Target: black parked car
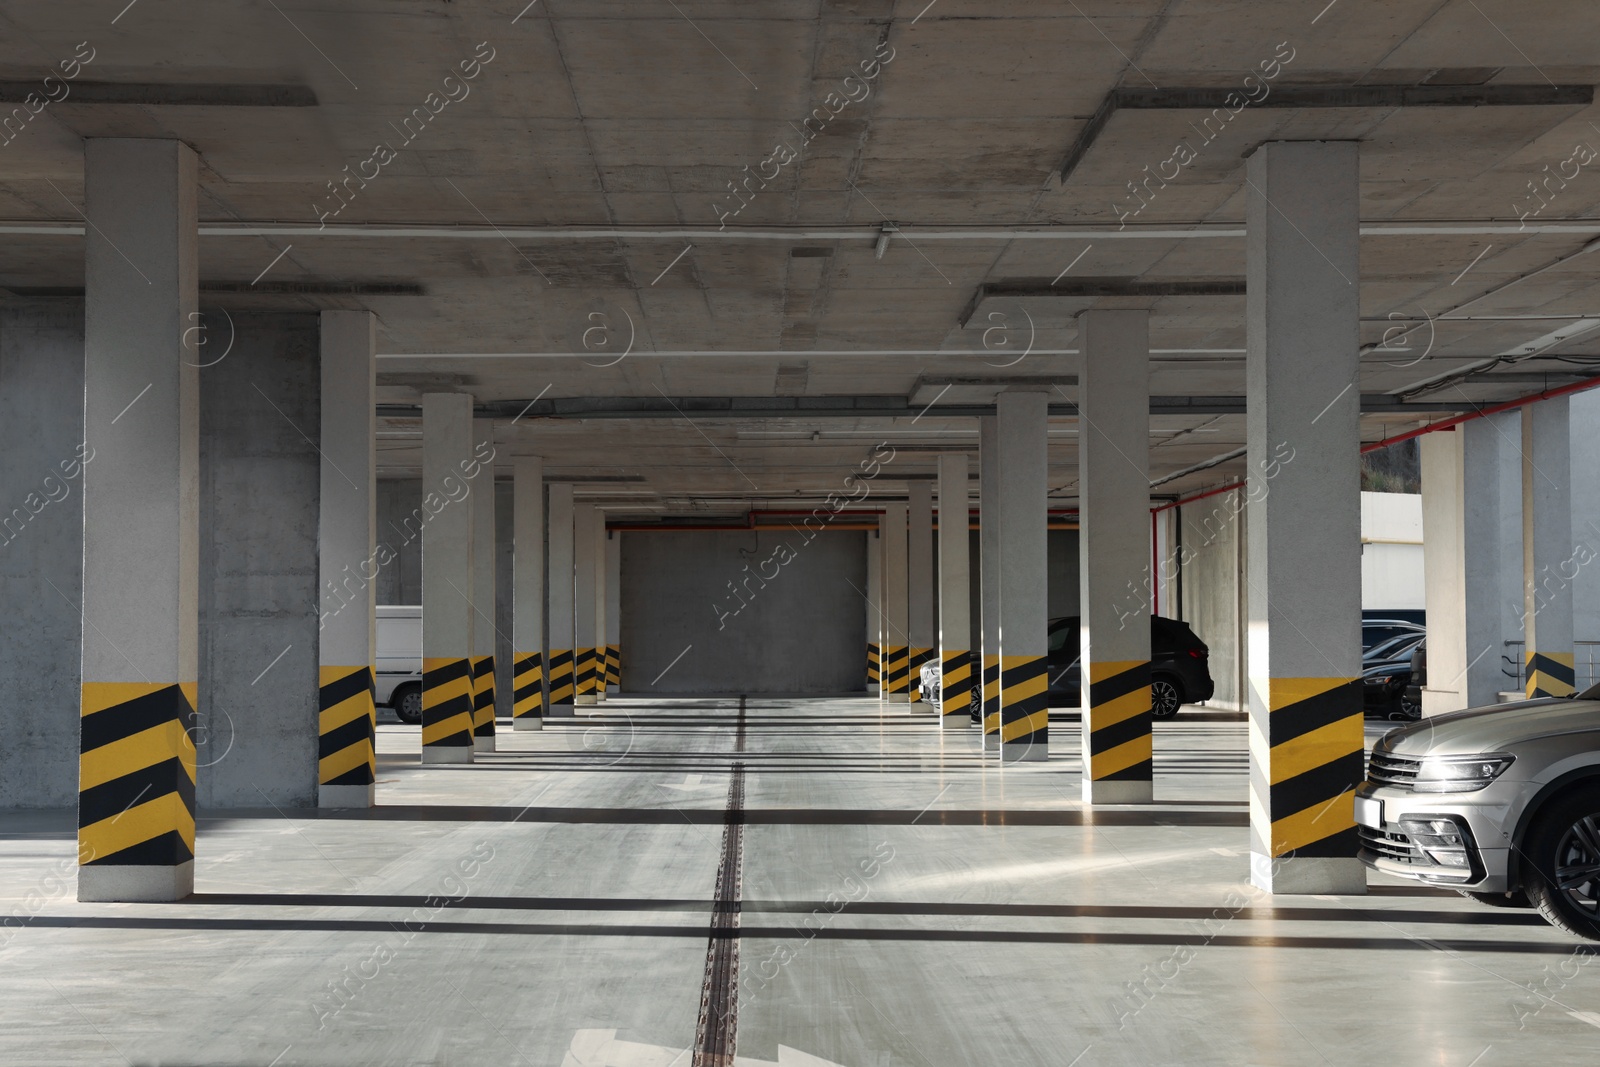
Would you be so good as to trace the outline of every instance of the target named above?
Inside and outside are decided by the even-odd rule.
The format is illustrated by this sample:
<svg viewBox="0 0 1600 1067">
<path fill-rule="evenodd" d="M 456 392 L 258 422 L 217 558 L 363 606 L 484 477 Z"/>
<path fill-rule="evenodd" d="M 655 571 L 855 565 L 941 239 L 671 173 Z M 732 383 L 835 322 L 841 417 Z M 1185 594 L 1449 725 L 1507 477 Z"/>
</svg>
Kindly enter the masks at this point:
<svg viewBox="0 0 1600 1067">
<path fill-rule="evenodd" d="M 1159 616 L 1151 616 L 1151 644 L 1152 714 L 1159 719 L 1174 716 L 1182 704 L 1200 702 L 1212 698 L 1215 686 L 1208 669 L 1209 649 L 1185 623 Z M 1055 619 L 1050 622 L 1048 650 L 1049 694 L 1051 706 L 1080 706 L 1081 671 L 1079 643 L 1080 619 L 1074 616 Z"/>
<path fill-rule="evenodd" d="M 1363 701 L 1365 713 L 1398 720 L 1416 720 L 1421 716 L 1419 691 L 1413 672 L 1413 660 L 1424 646 L 1424 637 L 1406 635 L 1372 648 L 1363 658 Z"/>
</svg>

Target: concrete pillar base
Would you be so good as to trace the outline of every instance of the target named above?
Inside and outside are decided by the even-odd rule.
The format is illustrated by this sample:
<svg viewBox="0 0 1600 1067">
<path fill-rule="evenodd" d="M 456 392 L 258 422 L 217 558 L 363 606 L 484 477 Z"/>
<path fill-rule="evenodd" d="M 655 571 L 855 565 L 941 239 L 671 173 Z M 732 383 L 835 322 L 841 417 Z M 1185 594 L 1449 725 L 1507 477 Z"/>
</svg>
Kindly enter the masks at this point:
<svg viewBox="0 0 1600 1067">
<path fill-rule="evenodd" d="M 941 716 L 941 727 L 945 730 L 966 730 L 975 725 L 972 721 L 969 712 L 964 711 L 960 713 Z"/>
<path fill-rule="evenodd" d="M 492 752 L 496 751 L 496 741 L 494 735 L 474 735 L 472 749 L 475 752 Z"/>
<path fill-rule="evenodd" d="M 369 808 L 375 806 L 375 786 L 371 783 L 363 785 L 320 785 L 318 789 L 318 808 Z"/>
<path fill-rule="evenodd" d="M 1153 802 L 1153 783 L 1148 780 L 1125 781 L 1107 780 L 1096 781 L 1085 779 L 1082 784 L 1082 798 L 1084 803 L 1096 805 L 1103 804 L 1146 804 Z"/>
<path fill-rule="evenodd" d="M 1275 860 L 1263 854 L 1251 852 L 1251 884 L 1258 888 L 1274 894 L 1314 894 L 1365 895 L 1367 888 L 1366 869 L 1357 858 L 1281 857 Z"/>
<path fill-rule="evenodd" d="M 547 717 L 552 718 L 570 718 L 574 717 L 575 713 L 572 705 L 568 704 L 551 704 Z"/>
<path fill-rule="evenodd" d="M 473 750 L 471 746 L 462 745 L 460 746 L 432 746 L 423 748 L 421 761 L 423 765 L 469 764 L 473 761 Z"/>
<path fill-rule="evenodd" d="M 80 867 L 78 874 L 77 899 L 81 902 L 107 902 L 152 903 L 180 901 L 192 895 L 194 884 L 193 864 L 192 860 L 176 865 L 93 865 Z"/>
<path fill-rule="evenodd" d="M 1001 761 L 1005 763 L 1028 762 L 1042 762 L 1047 760 L 1048 756 L 1047 746 L 1039 744 L 1029 743 L 1013 744 L 1000 744 Z"/>
<path fill-rule="evenodd" d="M 575 704 L 580 705 L 593 705 L 598 703 L 594 694 L 577 694 L 574 699 Z"/>
<path fill-rule="evenodd" d="M 983 736 L 983 741 L 982 746 L 985 753 L 993 753 L 997 751 L 999 747 L 999 737 L 997 733 L 991 732 L 985 732 Z"/>
<path fill-rule="evenodd" d="M 532 715 L 513 719 L 513 732 L 539 731 L 543 729 L 543 721 L 542 717 Z"/>
</svg>

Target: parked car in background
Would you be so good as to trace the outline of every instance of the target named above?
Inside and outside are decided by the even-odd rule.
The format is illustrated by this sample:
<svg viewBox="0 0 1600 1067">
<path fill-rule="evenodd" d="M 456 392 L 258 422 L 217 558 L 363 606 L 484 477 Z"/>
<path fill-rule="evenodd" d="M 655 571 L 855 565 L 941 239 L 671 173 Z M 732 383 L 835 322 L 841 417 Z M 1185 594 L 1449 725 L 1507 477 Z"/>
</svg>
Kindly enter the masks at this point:
<svg viewBox="0 0 1600 1067">
<path fill-rule="evenodd" d="M 1172 717 L 1184 703 L 1197 703 L 1210 699 L 1214 692 L 1214 682 L 1209 673 L 1209 649 L 1184 622 L 1153 615 L 1150 619 L 1152 714 L 1158 718 Z M 1048 638 L 1049 697 L 1053 706 L 1079 707 L 1081 690 L 1080 617 L 1060 617 L 1049 623 Z"/>
<path fill-rule="evenodd" d="M 389 706 L 403 723 L 420 724 L 422 717 L 422 606 L 377 606 L 376 639 L 377 651 L 375 701 L 379 706 Z"/>
<path fill-rule="evenodd" d="M 1389 731 L 1373 748 L 1366 781 L 1355 791 L 1354 809 L 1363 862 L 1376 871 L 1454 889 L 1483 903 L 1500 907 L 1536 907 L 1550 923 L 1581 937 L 1600 941 L 1600 685 L 1572 698 L 1522 701 L 1443 714 Z"/>
<path fill-rule="evenodd" d="M 1402 634 L 1370 649 L 1363 657 L 1363 703 L 1366 714 L 1395 719 L 1416 720 L 1421 716 L 1420 704 L 1413 680 L 1413 657 L 1425 641 L 1422 634 Z"/>
<path fill-rule="evenodd" d="M 1426 631 L 1423 624 L 1402 619 L 1362 619 L 1362 645 L 1364 654 L 1369 650 L 1382 643 L 1404 635 L 1421 635 Z"/>
</svg>

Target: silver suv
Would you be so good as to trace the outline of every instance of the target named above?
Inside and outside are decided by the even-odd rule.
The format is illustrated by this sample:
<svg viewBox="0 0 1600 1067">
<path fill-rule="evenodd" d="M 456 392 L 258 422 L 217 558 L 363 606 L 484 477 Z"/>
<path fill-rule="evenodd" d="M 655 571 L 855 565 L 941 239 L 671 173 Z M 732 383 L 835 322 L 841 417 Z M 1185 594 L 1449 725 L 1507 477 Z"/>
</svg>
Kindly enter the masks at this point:
<svg viewBox="0 0 1600 1067">
<path fill-rule="evenodd" d="M 1455 889 L 1483 903 L 1504 907 L 1536 907 L 1552 924 L 1579 936 L 1600 941 L 1600 685 L 1572 699 L 1541 699 L 1470 709 L 1425 719 L 1387 733 L 1373 748 L 1366 782 L 1355 791 L 1355 811 L 1363 861 L 1375 870 Z"/>
</svg>

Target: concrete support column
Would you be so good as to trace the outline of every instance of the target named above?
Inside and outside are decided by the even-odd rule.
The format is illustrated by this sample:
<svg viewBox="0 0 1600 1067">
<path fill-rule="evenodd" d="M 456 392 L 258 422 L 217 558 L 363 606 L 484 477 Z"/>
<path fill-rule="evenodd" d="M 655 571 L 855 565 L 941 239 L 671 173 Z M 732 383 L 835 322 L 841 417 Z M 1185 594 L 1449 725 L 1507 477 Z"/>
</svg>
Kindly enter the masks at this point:
<svg viewBox="0 0 1600 1067">
<path fill-rule="evenodd" d="M 1508 523 L 1520 527 L 1520 498 L 1515 486 L 1506 484 L 1504 469 L 1517 448 L 1520 413 L 1504 413 L 1474 420 L 1458 428 L 1461 452 L 1461 526 L 1465 672 L 1464 692 L 1459 707 L 1478 707 L 1498 702 L 1498 693 L 1510 687 L 1501 667 L 1506 638 L 1502 590 L 1509 579 L 1501 562 L 1507 551 L 1501 528 Z M 1432 641 L 1430 632 L 1428 686 L 1463 690 L 1462 683 L 1452 684 L 1452 676 L 1436 674 L 1432 667 Z M 1423 713 L 1431 714 L 1428 691 L 1423 692 Z M 1425 563 L 1426 574 L 1432 576 L 1431 559 Z M 1430 631 L 1435 623 L 1430 612 Z"/>
<path fill-rule="evenodd" d="M 1047 583 L 1041 578 L 1048 574 L 1047 394 L 1041 391 L 1008 391 L 997 399 L 997 446 L 999 465 L 997 506 L 1004 535 L 1004 549 L 1000 564 L 1000 751 L 1003 762 L 1047 760 L 1047 644 L 1048 614 Z"/>
<path fill-rule="evenodd" d="M 1562 396 L 1522 407 L 1524 596 L 1525 690 L 1528 697 L 1570 697 L 1576 692 L 1573 623 L 1573 577 L 1576 564 L 1572 533 L 1570 397 Z"/>
<path fill-rule="evenodd" d="M 1260 146 L 1247 162 L 1247 231 L 1248 563 L 1252 882 L 1273 893 L 1362 893 L 1366 875 L 1357 858 L 1352 792 L 1364 777 L 1360 668 L 1359 339 L 1358 156 L 1354 142 L 1284 142 Z"/>
<path fill-rule="evenodd" d="M 1083 795 L 1084 803 L 1138 803 L 1152 800 L 1152 733 L 1150 651 L 1150 537 L 1148 460 L 1149 408 L 1149 312 L 1141 310 L 1086 311 L 1079 316 L 1082 371 L 1080 379 L 1079 486 L 1080 619 Z"/>
<path fill-rule="evenodd" d="M 473 695 L 473 746 L 475 751 L 495 751 L 496 695 L 495 691 L 496 585 L 495 577 L 496 549 L 496 514 L 493 458 L 495 454 L 492 422 L 485 420 L 474 425 L 474 450 L 481 467 L 470 488 L 473 517 L 473 653 L 471 660 Z"/>
<path fill-rule="evenodd" d="M 936 578 L 933 563 L 933 533 L 932 488 L 928 482 L 915 482 L 909 486 L 907 569 L 908 577 L 907 592 L 909 625 L 908 686 L 909 698 L 912 703 L 921 703 L 920 682 L 920 669 L 935 653 L 935 625 L 933 603 L 933 591 Z M 937 714 L 939 709 L 930 707 L 924 710 Z"/>
<path fill-rule="evenodd" d="M 577 504 L 573 508 L 574 634 L 574 703 L 586 705 L 595 703 L 596 661 L 596 570 L 594 526 L 598 515 L 593 504 Z"/>
<path fill-rule="evenodd" d="M 1498 657 L 1490 658 L 1488 649 L 1471 650 L 1468 645 L 1473 624 L 1486 622 L 1480 609 L 1472 619 L 1473 609 L 1484 605 L 1469 603 L 1471 585 L 1476 585 L 1489 594 L 1486 604 L 1496 612 L 1493 621 L 1498 632 L 1498 607 L 1493 602 L 1494 582 L 1486 580 L 1493 571 L 1472 571 L 1467 564 L 1466 539 L 1469 511 L 1498 523 L 1498 479 L 1486 486 L 1487 496 L 1468 500 L 1465 482 L 1465 427 L 1427 434 L 1420 437 L 1425 594 L 1429 632 L 1427 646 L 1427 682 L 1421 693 L 1422 714 L 1429 717 L 1469 707 L 1472 660 L 1488 660 L 1498 673 Z"/>
<path fill-rule="evenodd" d="M 542 730 L 543 724 L 544 692 L 544 582 L 545 560 L 543 461 L 537 457 L 520 457 L 513 462 L 513 699 L 512 714 L 514 731 Z"/>
<path fill-rule="evenodd" d="M 980 597 L 982 646 L 981 651 L 981 719 L 984 749 L 998 751 L 1001 719 L 1000 634 L 1000 565 L 1002 538 L 999 492 L 1000 466 L 997 416 L 980 416 L 979 421 L 980 500 L 979 513 Z"/>
<path fill-rule="evenodd" d="M 375 366 L 375 315 L 366 311 L 325 311 L 320 313 L 320 495 L 318 537 L 319 589 L 338 588 L 340 608 L 322 613 L 319 644 L 318 806 L 340 808 L 373 806 L 375 766 L 376 575 L 381 562 L 376 547 Z M 350 567 L 359 571 L 354 591 L 347 577 Z"/>
<path fill-rule="evenodd" d="M 89 139 L 85 146 L 85 302 L 85 437 L 97 461 L 84 467 L 83 599 L 78 898 L 85 901 L 172 901 L 193 891 L 195 755 L 193 736 L 197 698 L 199 426 L 197 369 L 181 343 L 197 309 L 196 156 L 178 140 Z"/>
<path fill-rule="evenodd" d="M 866 691 L 870 695 L 878 695 L 880 687 L 880 671 L 881 587 L 882 578 L 881 555 L 882 542 L 876 531 L 867 531 L 866 536 L 866 585 L 865 602 L 867 645 Z"/>
<path fill-rule="evenodd" d="M 966 454 L 940 455 L 938 462 L 939 520 L 939 645 L 941 706 L 939 711 L 944 729 L 967 729 L 971 724 L 971 696 L 973 673 L 971 642 L 968 506 L 969 458 Z"/>
<path fill-rule="evenodd" d="M 606 582 L 606 639 L 607 657 L 606 680 L 608 692 L 620 692 L 620 667 L 621 543 L 622 531 L 610 531 L 605 540 Z"/>
<path fill-rule="evenodd" d="M 475 647 L 474 570 L 473 397 L 463 393 L 430 393 L 423 396 L 423 506 L 433 517 L 423 528 L 423 692 L 422 763 L 427 764 L 466 763 L 472 761 L 474 730 L 472 659 Z"/>
<path fill-rule="evenodd" d="M 549 485 L 547 518 L 549 666 L 549 713 L 551 717 L 571 717 L 574 713 L 574 517 L 573 488 L 569 483 Z"/>
<path fill-rule="evenodd" d="M 884 654 L 883 659 L 884 695 L 891 700 L 902 702 L 907 700 L 909 644 L 908 637 L 907 507 L 903 504 L 887 503 L 880 518 L 881 562 L 883 577 Z"/>
<path fill-rule="evenodd" d="M 610 669 L 609 655 L 608 590 L 607 532 L 604 511 L 596 508 L 593 515 L 592 529 L 594 542 L 594 585 L 596 644 L 594 693 L 597 703 L 606 700 L 606 691 Z"/>
</svg>

